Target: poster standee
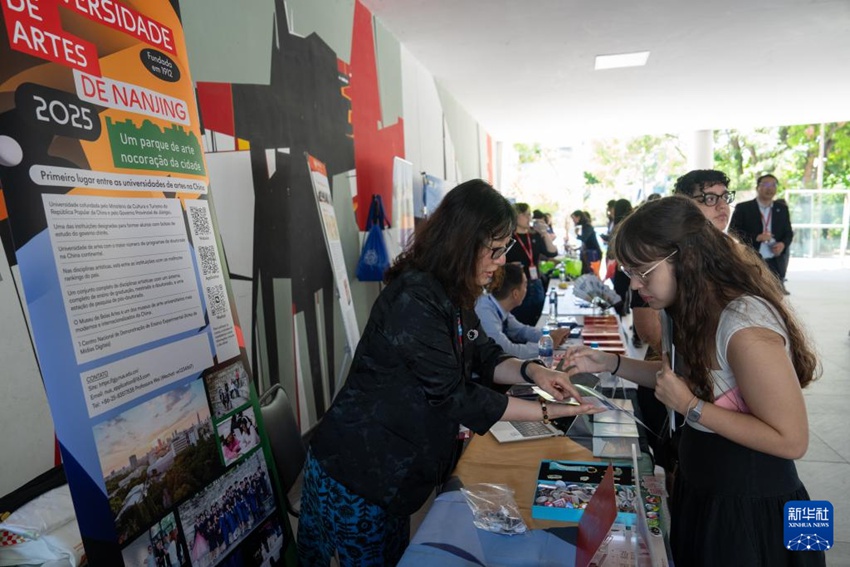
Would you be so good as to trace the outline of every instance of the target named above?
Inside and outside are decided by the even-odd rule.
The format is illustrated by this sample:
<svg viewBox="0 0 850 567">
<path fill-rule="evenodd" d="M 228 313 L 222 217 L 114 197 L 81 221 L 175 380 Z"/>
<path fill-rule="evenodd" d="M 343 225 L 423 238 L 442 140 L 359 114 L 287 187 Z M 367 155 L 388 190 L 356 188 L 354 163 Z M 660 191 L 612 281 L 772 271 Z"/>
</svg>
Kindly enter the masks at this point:
<svg viewBox="0 0 850 567">
<path fill-rule="evenodd" d="M 341 311 L 346 340 L 344 355 L 337 378 L 335 391 L 338 392 L 344 379 L 345 372 L 353 357 L 353 353 L 360 338 L 350 285 L 330 190 L 326 167 L 322 162 L 305 152 L 306 157 L 327 249 L 334 277 L 336 293 Z"/>
</svg>

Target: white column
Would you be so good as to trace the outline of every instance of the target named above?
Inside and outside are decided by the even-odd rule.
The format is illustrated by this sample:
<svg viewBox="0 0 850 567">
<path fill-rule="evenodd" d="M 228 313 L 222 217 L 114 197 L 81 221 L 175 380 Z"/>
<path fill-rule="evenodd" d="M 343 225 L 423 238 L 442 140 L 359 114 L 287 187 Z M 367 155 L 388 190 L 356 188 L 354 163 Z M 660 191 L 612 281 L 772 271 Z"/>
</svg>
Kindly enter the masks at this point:
<svg viewBox="0 0 850 567">
<path fill-rule="evenodd" d="M 688 134 L 684 134 L 683 138 L 690 141 L 688 156 L 688 170 L 701 169 L 714 169 L 713 148 L 713 130 L 700 130 L 689 133 L 690 139 L 688 138 Z"/>
</svg>

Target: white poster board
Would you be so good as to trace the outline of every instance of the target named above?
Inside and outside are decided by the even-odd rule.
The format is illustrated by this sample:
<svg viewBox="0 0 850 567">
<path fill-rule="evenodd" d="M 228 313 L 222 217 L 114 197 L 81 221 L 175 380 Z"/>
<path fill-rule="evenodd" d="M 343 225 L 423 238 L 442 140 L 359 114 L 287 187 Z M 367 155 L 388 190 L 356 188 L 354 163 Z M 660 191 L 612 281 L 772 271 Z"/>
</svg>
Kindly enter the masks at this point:
<svg viewBox="0 0 850 567">
<path fill-rule="evenodd" d="M 390 230 L 391 237 L 398 247 L 399 252 L 404 251 L 413 234 L 414 224 L 413 176 L 414 176 L 413 164 L 399 157 L 394 157 L 393 166 L 393 198 L 392 211 L 388 211 L 392 226 Z"/>
<path fill-rule="evenodd" d="M 352 355 L 360 337 L 353 301 L 344 258 L 335 211 L 333 207 L 326 167 L 322 162 L 307 154 L 308 165 L 322 225 L 328 252 L 337 289 L 339 301 L 347 343 Z"/>
</svg>

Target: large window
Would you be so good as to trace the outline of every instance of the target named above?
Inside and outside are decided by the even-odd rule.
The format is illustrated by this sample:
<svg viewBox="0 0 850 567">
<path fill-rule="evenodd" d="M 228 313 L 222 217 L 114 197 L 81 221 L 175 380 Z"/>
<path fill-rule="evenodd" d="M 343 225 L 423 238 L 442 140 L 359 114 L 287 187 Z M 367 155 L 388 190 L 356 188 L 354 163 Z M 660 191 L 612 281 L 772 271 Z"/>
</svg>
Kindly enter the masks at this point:
<svg viewBox="0 0 850 567">
<path fill-rule="evenodd" d="M 848 242 L 848 225 L 850 225 L 850 190 L 820 189 L 822 190 L 790 190 L 786 192 L 794 233 L 794 239 L 791 249 L 791 255 L 797 257 L 827 257 L 842 256 L 846 254 Z"/>
</svg>

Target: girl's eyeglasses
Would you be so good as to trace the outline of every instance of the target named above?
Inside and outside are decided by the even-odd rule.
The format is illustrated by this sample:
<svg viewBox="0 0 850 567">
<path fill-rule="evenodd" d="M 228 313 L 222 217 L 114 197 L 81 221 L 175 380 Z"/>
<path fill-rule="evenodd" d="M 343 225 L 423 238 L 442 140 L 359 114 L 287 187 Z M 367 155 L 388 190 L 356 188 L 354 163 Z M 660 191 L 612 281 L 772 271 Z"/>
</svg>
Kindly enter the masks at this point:
<svg viewBox="0 0 850 567">
<path fill-rule="evenodd" d="M 655 263 L 642 273 L 638 272 L 634 272 L 621 265 L 619 267 L 620 271 L 630 279 L 637 277 L 642 283 L 647 283 L 649 274 L 664 262 L 676 254 L 679 250 L 674 250 L 671 254 Z"/>
</svg>

